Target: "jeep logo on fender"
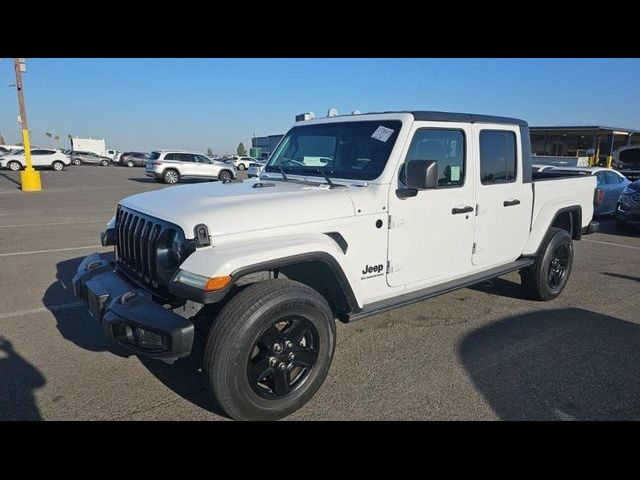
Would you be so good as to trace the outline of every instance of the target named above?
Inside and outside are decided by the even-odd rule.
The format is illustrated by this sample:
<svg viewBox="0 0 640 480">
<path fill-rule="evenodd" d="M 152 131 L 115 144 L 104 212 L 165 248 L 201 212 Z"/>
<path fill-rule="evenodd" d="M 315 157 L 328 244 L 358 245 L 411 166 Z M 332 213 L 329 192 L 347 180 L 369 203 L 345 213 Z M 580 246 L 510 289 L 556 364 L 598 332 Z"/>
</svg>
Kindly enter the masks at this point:
<svg viewBox="0 0 640 480">
<path fill-rule="evenodd" d="M 384 268 L 383 264 L 373 265 L 374 266 L 366 265 L 362 271 L 362 275 L 361 280 L 368 279 L 376 277 L 383 275 Z"/>
</svg>

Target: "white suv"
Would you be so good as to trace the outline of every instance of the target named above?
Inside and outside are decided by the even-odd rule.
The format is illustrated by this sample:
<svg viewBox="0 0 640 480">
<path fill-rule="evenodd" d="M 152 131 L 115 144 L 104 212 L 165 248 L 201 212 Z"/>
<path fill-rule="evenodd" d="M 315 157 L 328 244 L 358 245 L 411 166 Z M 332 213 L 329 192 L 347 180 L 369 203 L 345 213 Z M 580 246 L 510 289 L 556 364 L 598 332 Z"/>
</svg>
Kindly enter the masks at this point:
<svg viewBox="0 0 640 480">
<path fill-rule="evenodd" d="M 51 168 L 59 172 L 71 163 L 68 155 L 63 154 L 60 150 L 52 149 L 47 149 L 31 148 L 31 162 L 34 167 L 40 167 Z M 22 169 L 26 166 L 26 160 L 23 149 L 15 152 L 4 155 L 0 157 L 0 168 L 7 168 L 13 171 L 18 171 Z"/>
<path fill-rule="evenodd" d="M 235 166 L 225 163 L 210 159 L 203 154 L 197 152 L 181 150 L 159 150 L 151 153 L 150 158 L 145 167 L 145 174 L 156 179 L 157 181 L 172 184 L 178 183 L 181 179 L 192 178 L 208 178 L 225 182 L 230 181 L 236 177 L 237 172 Z"/>
<path fill-rule="evenodd" d="M 234 165 L 237 169 L 242 171 L 249 169 L 251 163 L 255 163 L 257 160 L 251 157 L 245 156 L 238 156 L 236 155 L 227 160 Z"/>
</svg>

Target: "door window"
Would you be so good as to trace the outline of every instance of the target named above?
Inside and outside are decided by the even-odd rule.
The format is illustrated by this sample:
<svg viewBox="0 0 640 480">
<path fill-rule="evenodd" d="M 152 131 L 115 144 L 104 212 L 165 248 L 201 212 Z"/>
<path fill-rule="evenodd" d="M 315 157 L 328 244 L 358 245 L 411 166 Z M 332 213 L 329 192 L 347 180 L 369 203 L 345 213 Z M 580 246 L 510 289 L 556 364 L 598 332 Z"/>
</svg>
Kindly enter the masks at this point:
<svg viewBox="0 0 640 480">
<path fill-rule="evenodd" d="M 480 133 L 480 167 L 481 183 L 485 185 L 514 182 L 516 178 L 516 137 L 514 133 L 510 131 L 482 130 Z"/>
<path fill-rule="evenodd" d="M 434 160 L 438 162 L 438 187 L 456 187 L 464 185 L 465 173 L 465 134 L 460 130 L 434 129 L 418 129 L 414 135 L 405 163 L 415 160 Z M 402 180 L 404 176 L 404 170 L 401 175 Z"/>
</svg>

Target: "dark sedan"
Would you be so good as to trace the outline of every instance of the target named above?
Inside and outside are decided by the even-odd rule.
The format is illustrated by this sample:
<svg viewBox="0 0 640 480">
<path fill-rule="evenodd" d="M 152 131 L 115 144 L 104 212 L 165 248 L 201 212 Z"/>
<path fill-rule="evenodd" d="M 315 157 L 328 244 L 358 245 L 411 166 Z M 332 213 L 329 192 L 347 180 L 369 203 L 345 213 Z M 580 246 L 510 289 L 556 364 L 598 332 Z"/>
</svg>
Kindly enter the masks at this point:
<svg viewBox="0 0 640 480">
<path fill-rule="evenodd" d="M 121 166 L 133 167 L 136 166 L 140 167 L 140 166 L 144 167 L 146 163 L 150 158 L 150 154 L 145 152 L 126 152 L 121 154 L 118 161 Z"/>
<path fill-rule="evenodd" d="M 627 224 L 634 223 L 640 224 L 640 180 L 636 180 L 636 181 L 627 185 L 622 192 L 618 199 L 615 215 L 616 227 L 622 230 Z"/>
</svg>

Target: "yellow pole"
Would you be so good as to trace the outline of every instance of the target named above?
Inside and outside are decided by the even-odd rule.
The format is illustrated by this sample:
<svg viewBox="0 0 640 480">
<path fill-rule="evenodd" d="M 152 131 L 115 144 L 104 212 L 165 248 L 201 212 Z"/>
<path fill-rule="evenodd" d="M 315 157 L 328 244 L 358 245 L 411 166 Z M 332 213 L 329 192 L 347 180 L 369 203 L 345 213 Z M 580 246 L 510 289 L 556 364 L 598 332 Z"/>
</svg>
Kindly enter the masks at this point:
<svg viewBox="0 0 640 480">
<path fill-rule="evenodd" d="M 38 191 L 42 190 L 41 183 L 40 173 L 33 168 L 31 158 L 29 135 L 24 96 L 22 80 L 22 69 L 25 61 L 17 58 L 15 60 L 16 87 L 18 92 L 18 97 L 23 141 L 26 163 L 26 168 L 20 172 L 21 186 L 23 191 Z"/>
</svg>

